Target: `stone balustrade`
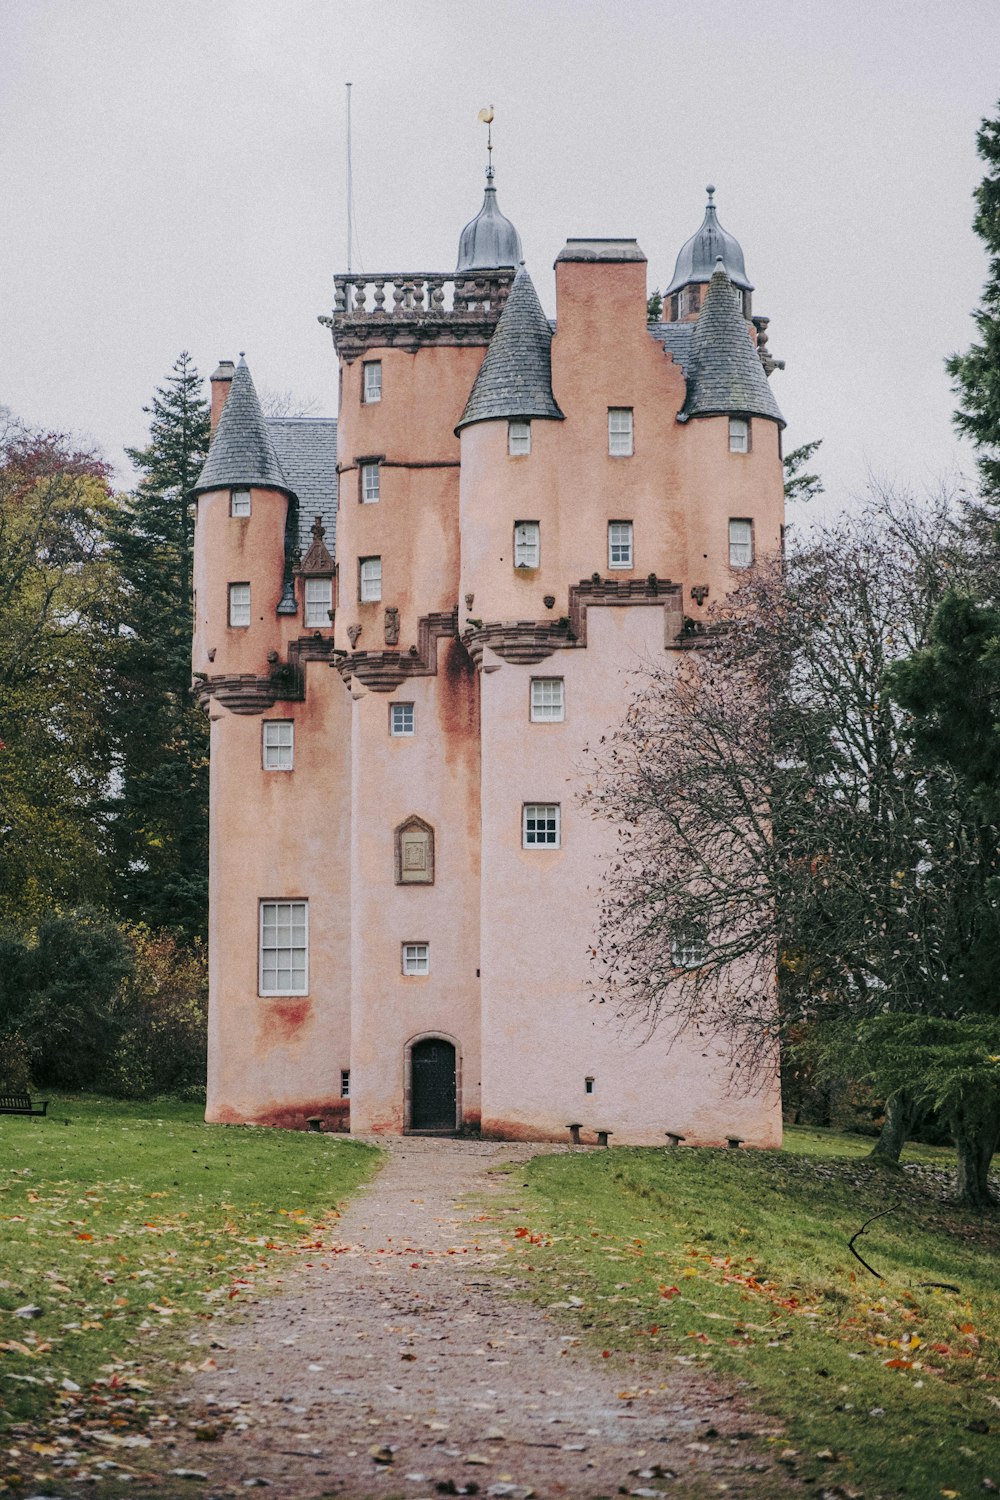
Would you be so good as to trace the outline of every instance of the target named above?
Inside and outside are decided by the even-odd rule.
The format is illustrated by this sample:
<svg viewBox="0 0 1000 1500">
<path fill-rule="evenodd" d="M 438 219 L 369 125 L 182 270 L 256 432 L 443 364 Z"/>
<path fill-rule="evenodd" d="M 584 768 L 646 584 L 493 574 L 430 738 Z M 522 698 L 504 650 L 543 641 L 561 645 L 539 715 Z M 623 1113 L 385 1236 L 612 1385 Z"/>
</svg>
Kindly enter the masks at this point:
<svg viewBox="0 0 1000 1500">
<path fill-rule="evenodd" d="M 504 305 L 516 272 L 512 269 L 459 273 L 419 273 L 339 274 L 334 277 L 335 295 L 332 317 L 321 317 L 319 321 L 330 328 L 339 353 L 349 360 L 368 349 L 381 346 L 417 347 L 421 344 L 487 343 Z"/>
</svg>

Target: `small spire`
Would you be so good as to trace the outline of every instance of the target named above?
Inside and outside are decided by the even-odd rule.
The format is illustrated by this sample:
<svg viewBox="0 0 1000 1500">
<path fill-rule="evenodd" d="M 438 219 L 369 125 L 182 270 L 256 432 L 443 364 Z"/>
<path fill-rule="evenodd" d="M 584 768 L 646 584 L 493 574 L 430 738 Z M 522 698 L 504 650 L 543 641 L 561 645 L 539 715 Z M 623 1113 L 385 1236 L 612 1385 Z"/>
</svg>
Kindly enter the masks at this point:
<svg viewBox="0 0 1000 1500">
<path fill-rule="evenodd" d="M 495 114 L 494 107 L 490 105 L 480 110 L 478 116 L 479 121 L 487 124 L 488 135 L 487 140 L 488 161 L 486 171 L 487 188 L 492 184 L 494 176 L 494 170 L 492 162 L 492 139 L 491 130 Z"/>
</svg>

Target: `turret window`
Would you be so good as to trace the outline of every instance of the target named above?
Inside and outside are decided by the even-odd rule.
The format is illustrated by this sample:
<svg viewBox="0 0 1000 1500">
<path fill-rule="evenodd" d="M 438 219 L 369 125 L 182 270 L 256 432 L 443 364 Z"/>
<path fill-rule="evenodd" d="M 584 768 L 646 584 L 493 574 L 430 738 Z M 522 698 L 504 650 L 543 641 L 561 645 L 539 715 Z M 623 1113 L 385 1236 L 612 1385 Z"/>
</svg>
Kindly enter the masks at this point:
<svg viewBox="0 0 1000 1500">
<path fill-rule="evenodd" d="M 634 450 L 633 431 L 633 408 L 608 408 L 608 451 L 610 456 L 631 456 Z"/>
<path fill-rule="evenodd" d="M 251 495 L 249 489 L 233 489 L 231 493 L 231 517 L 248 517 L 251 513 Z"/>
<path fill-rule="evenodd" d="M 514 530 L 514 562 L 516 568 L 537 568 L 540 564 L 540 524 L 534 521 L 517 521 Z"/>
<path fill-rule="evenodd" d="M 363 403 L 372 404 L 380 402 L 382 398 L 382 366 L 381 361 L 364 362 L 363 369 Z"/>
<path fill-rule="evenodd" d="M 633 565 L 633 523 L 629 521 L 611 521 L 608 527 L 608 564 L 610 569 L 631 569 Z"/>
<path fill-rule="evenodd" d="M 377 602 L 381 600 L 382 594 L 382 564 L 381 557 L 370 557 L 360 559 L 359 597 L 361 602 Z"/>
<path fill-rule="evenodd" d="M 524 456 L 531 453 L 531 422 L 511 420 L 508 425 L 508 452 L 510 456 Z"/>
<path fill-rule="evenodd" d="M 380 502 L 380 465 L 375 462 L 368 462 L 360 464 L 361 491 L 361 502 L 367 504 Z"/>
<path fill-rule="evenodd" d="M 263 768 L 267 771 L 292 771 L 294 764 L 294 721 L 288 720 L 263 721 Z"/>
<path fill-rule="evenodd" d="M 732 568 L 749 568 L 753 561 L 753 528 L 751 519 L 729 519 L 729 563 Z"/>
<path fill-rule="evenodd" d="M 317 578 L 309 578 L 305 580 L 304 595 L 304 626 L 309 627 L 329 628 L 333 599 L 333 587 L 331 579 Z"/>
<path fill-rule="evenodd" d="M 415 732 L 414 702 L 395 702 L 390 705 L 390 736 L 395 737 L 412 737 Z"/>
<path fill-rule="evenodd" d="M 736 453 L 748 453 L 750 448 L 750 424 L 748 419 L 733 417 L 729 417 L 729 451 Z"/>
<path fill-rule="evenodd" d="M 251 622 L 250 582 L 230 583 L 228 589 L 228 622 L 231 627 L 248 627 Z"/>
<path fill-rule="evenodd" d="M 304 995 L 308 993 L 308 903 L 304 901 L 260 901 L 259 990 L 260 995 Z"/>
</svg>

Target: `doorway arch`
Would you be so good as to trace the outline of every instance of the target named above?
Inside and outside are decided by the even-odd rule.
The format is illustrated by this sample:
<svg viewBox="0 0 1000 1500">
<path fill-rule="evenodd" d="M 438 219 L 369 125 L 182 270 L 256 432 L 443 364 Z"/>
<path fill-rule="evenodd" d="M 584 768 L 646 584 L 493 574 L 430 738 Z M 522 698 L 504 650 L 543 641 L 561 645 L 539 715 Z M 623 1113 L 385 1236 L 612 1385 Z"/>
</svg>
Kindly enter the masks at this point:
<svg viewBox="0 0 1000 1500">
<path fill-rule="evenodd" d="M 453 1134 L 460 1130 L 462 1119 L 461 1056 L 457 1038 L 441 1032 L 420 1033 L 408 1041 L 405 1052 L 404 1109 L 404 1128 L 407 1133 L 428 1133 Z"/>
</svg>

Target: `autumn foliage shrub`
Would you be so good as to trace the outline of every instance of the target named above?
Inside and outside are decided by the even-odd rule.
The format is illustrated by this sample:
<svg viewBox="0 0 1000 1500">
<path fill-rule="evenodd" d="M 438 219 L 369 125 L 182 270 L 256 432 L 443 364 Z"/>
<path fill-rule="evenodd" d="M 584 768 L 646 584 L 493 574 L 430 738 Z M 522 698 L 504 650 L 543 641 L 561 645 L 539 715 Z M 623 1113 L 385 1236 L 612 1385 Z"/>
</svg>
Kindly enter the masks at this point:
<svg viewBox="0 0 1000 1500">
<path fill-rule="evenodd" d="M 0 1085 L 21 1090 L 33 1083 L 39 1087 L 101 1091 L 121 1097 L 140 1098 L 162 1093 L 195 1093 L 204 1086 L 207 1007 L 207 964 L 202 945 L 183 946 L 173 935 L 118 923 L 94 908 L 47 916 L 32 937 L 0 936 Z"/>
</svg>

